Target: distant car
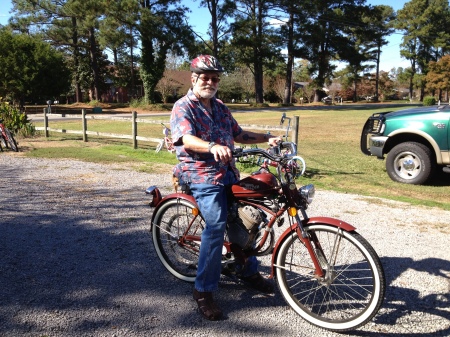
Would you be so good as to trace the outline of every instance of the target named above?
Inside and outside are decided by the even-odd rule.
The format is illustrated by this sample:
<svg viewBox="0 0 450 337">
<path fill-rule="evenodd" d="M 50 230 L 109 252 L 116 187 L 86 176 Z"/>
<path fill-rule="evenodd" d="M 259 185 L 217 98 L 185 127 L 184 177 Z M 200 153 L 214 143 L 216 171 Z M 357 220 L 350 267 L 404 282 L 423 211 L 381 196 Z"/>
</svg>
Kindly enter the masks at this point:
<svg viewBox="0 0 450 337">
<path fill-rule="evenodd" d="M 333 100 L 332 96 L 327 96 L 323 98 L 322 99 L 321 101 L 326 104 L 331 104 L 333 101 Z M 341 102 L 342 98 L 339 96 L 335 96 L 334 101 L 336 102 Z"/>
<path fill-rule="evenodd" d="M 386 167 L 387 173 L 392 180 L 403 183 L 420 185 L 424 183 L 430 178 L 437 167 L 441 167 L 444 172 L 450 173 L 450 106 L 436 106 L 415 108 L 393 112 L 375 113 L 368 119 L 363 128 L 360 142 L 361 150 L 364 154 L 374 156 L 383 159 L 387 154 Z"/>
<path fill-rule="evenodd" d="M 332 102 L 333 101 L 331 96 L 327 96 L 323 98 L 322 97 L 321 101 L 326 104 L 331 104 Z"/>
</svg>

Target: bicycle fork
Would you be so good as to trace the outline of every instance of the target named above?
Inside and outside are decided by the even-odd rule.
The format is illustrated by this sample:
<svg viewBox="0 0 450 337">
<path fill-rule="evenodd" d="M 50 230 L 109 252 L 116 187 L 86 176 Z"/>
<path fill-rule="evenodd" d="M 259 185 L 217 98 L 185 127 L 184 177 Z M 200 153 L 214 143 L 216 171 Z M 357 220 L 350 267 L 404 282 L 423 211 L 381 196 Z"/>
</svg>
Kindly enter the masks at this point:
<svg viewBox="0 0 450 337">
<path fill-rule="evenodd" d="M 322 267 L 318 254 L 321 255 L 322 259 L 325 259 L 325 257 L 315 234 L 311 236 L 304 230 L 302 221 L 297 213 L 294 217 L 297 222 L 297 226 L 295 230 L 296 230 L 299 240 L 301 240 L 305 246 L 309 254 L 315 268 L 314 274 L 316 278 L 323 279 L 325 275 L 325 271 Z M 311 242 L 314 242 L 316 248 L 315 250 Z M 306 213 L 304 214 L 306 222 L 307 220 Z"/>
</svg>

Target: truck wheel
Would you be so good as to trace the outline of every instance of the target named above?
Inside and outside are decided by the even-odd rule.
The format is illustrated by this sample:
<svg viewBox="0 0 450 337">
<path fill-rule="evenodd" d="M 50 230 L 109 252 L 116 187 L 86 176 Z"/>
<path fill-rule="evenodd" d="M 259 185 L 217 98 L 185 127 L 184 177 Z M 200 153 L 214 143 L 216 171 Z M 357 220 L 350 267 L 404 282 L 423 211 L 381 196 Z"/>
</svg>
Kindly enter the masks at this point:
<svg viewBox="0 0 450 337">
<path fill-rule="evenodd" d="M 410 184 L 414 184 L 419 185 L 425 183 L 430 178 L 436 166 L 432 160 L 433 156 L 431 150 L 426 146 L 420 143 L 412 142 L 406 142 L 396 145 L 389 153 L 386 162 L 386 169 L 389 176 L 393 181 Z"/>
</svg>

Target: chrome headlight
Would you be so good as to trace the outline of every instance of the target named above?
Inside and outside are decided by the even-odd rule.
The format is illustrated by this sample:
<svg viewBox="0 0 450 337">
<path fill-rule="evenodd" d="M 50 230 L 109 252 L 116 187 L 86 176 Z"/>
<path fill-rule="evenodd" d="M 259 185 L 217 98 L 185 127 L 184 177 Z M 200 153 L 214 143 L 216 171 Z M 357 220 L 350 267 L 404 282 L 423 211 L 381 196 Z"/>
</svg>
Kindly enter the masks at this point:
<svg viewBox="0 0 450 337">
<path fill-rule="evenodd" d="M 302 186 L 299 190 L 300 195 L 303 200 L 308 204 L 310 204 L 312 201 L 315 195 L 315 188 L 313 184 L 309 184 L 309 185 Z"/>
</svg>

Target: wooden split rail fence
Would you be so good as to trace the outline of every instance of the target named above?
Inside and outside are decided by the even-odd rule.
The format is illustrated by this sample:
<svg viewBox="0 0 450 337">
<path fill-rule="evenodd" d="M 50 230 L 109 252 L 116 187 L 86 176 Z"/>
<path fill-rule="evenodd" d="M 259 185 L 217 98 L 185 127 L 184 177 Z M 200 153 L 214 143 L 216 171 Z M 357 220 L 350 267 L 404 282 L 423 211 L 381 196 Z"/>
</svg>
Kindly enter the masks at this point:
<svg viewBox="0 0 450 337">
<path fill-rule="evenodd" d="M 94 119 L 115 120 L 119 121 L 130 122 L 130 118 L 126 117 L 96 116 L 98 115 L 87 117 L 86 110 L 82 109 L 81 119 L 82 121 L 82 130 L 75 130 L 57 129 L 49 127 L 48 115 L 46 109 L 44 109 L 44 127 L 36 127 L 36 130 L 40 130 L 45 132 L 45 137 L 49 137 L 49 132 L 55 132 L 71 134 L 82 134 L 84 143 L 88 141 L 88 135 L 125 139 L 131 139 L 133 144 L 134 150 L 138 148 L 137 141 L 143 141 L 159 143 L 162 139 L 149 137 L 138 136 L 137 131 L 137 123 L 157 123 L 153 121 L 137 118 L 137 114 L 134 110 L 131 115 L 132 135 L 100 132 L 94 131 L 89 131 L 87 127 L 87 119 Z"/>
<path fill-rule="evenodd" d="M 138 132 L 137 123 L 150 123 L 154 124 L 160 122 L 152 120 L 140 119 L 137 118 L 137 111 L 131 113 L 132 135 L 108 133 L 93 131 L 89 131 L 87 127 L 87 119 L 96 119 L 113 120 L 130 122 L 130 118 L 126 117 L 117 117 L 96 115 L 87 117 L 86 113 L 86 109 L 82 109 L 81 119 L 82 121 L 82 130 L 75 130 L 57 129 L 49 127 L 47 109 L 44 107 L 44 127 L 36 127 L 36 130 L 45 131 L 45 137 L 49 137 L 49 132 L 55 132 L 71 134 L 82 134 L 84 143 L 88 141 L 88 135 L 125 139 L 131 139 L 134 149 L 138 149 L 138 141 L 142 141 L 159 143 L 164 140 L 161 138 L 157 138 L 138 136 Z M 286 132 L 286 128 L 257 125 L 241 125 L 243 128 L 257 130 Z M 298 132 L 299 120 L 298 116 L 295 116 L 294 123 L 292 127 L 292 140 L 297 144 L 298 136 Z M 64 118 L 65 114 L 62 115 Z"/>
</svg>

